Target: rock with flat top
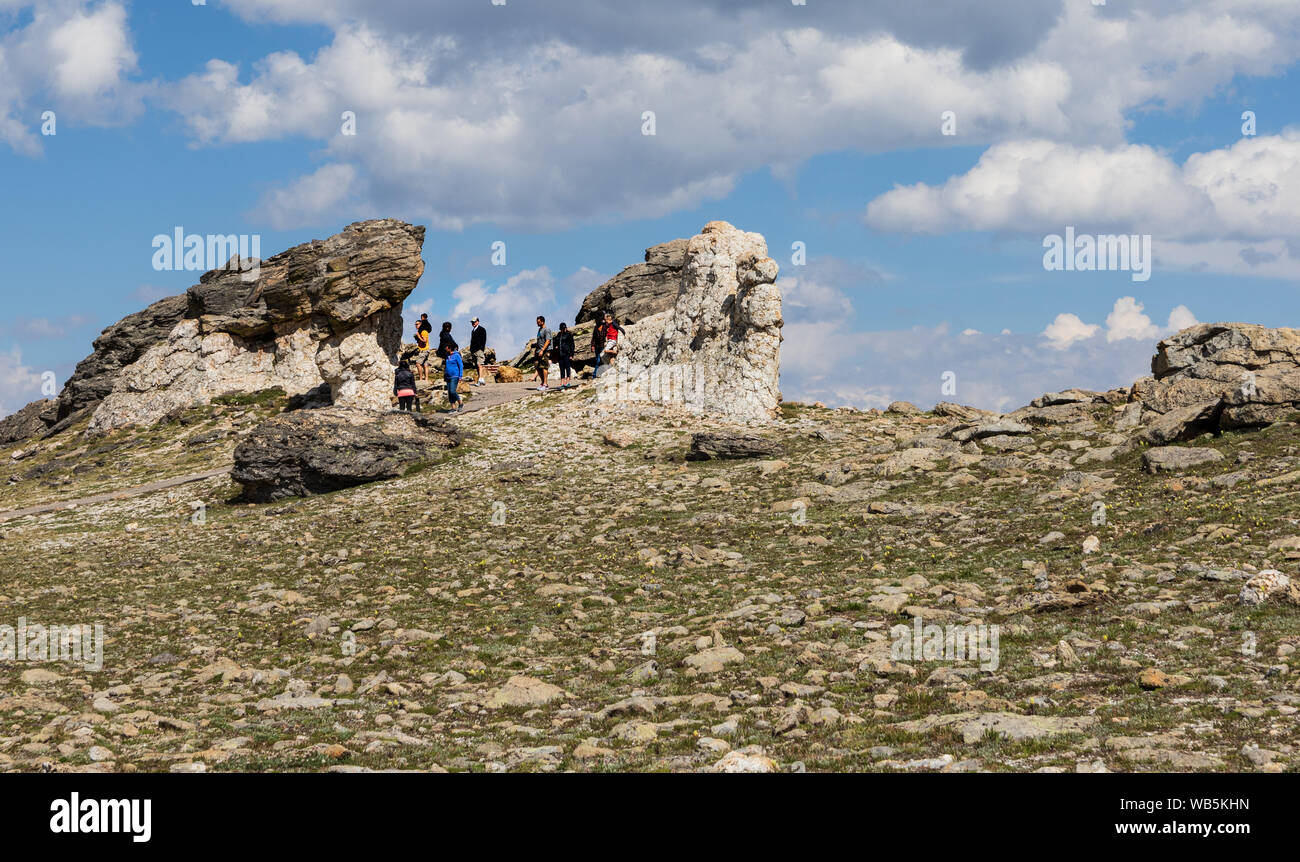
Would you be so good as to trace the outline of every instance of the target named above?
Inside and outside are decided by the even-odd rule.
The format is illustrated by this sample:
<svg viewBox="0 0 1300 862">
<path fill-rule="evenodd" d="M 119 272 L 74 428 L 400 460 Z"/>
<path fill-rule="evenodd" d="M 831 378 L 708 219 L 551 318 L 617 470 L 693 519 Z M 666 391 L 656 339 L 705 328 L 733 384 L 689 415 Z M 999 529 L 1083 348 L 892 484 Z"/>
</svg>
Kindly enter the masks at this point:
<svg viewBox="0 0 1300 862">
<path fill-rule="evenodd" d="M 232 478 L 243 487 L 240 500 L 263 503 L 285 498 L 327 493 L 371 482 L 400 477 L 410 470 L 439 459 L 445 450 L 459 445 L 464 435 L 442 418 L 424 414 L 396 412 L 382 413 L 342 408 L 284 412 L 257 427 L 235 448 Z"/>
</svg>

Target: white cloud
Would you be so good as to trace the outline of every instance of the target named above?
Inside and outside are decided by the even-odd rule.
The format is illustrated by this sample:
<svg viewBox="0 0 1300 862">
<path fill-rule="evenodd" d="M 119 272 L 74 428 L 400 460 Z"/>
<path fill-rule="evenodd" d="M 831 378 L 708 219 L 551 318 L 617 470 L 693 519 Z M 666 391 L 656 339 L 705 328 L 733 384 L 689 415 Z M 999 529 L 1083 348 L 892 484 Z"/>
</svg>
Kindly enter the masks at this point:
<svg viewBox="0 0 1300 862">
<path fill-rule="evenodd" d="M 278 229 L 291 229 L 307 224 L 314 224 L 348 199 L 356 180 L 356 170 L 350 164 L 327 164 L 311 174 L 297 178 L 287 186 L 269 191 L 263 198 L 258 210 L 270 225 Z"/>
<path fill-rule="evenodd" d="M 34 400 L 41 397 L 42 374 L 23 364 L 20 348 L 15 346 L 7 352 L 0 352 L 0 417 L 9 415 Z"/>
<path fill-rule="evenodd" d="M 137 57 L 131 45 L 126 22 L 126 11 L 120 4 L 108 3 L 97 8 L 81 11 L 54 27 L 47 38 L 48 55 L 53 64 L 53 81 L 56 94 L 77 99 L 96 98 L 118 86 L 125 76 L 136 68 Z"/>
<path fill-rule="evenodd" d="M 983 154 L 975 168 L 936 187 L 923 184 L 895 188 L 871 201 L 866 212 L 869 225 L 882 229 L 931 233 L 953 230 L 1058 231 L 1065 225 L 1126 229 L 1170 239 L 1221 237 L 1266 239 L 1300 236 L 1300 133 L 1290 130 L 1280 135 L 1245 138 L 1227 148 L 1192 155 L 1181 167 L 1152 146 L 1082 147 L 1047 140 L 1017 141 L 996 145 Z"/>
<path fill-rule="evenodd" d="M 115 125 L 132 120 L 141 111 L 142 86 L 129 80 L 139 61 L 132 45 L 125 7 L 119 2 L 89 2 L 85 0 L 8 0 L 0 5 L 0 16 L 6 12 L 16 20 L 25 11 L 31 15 L 24 25 L 0 34 L 0 141 L 23 155 L 38 155 L 42 150 L 38 119 L 45 110 L 54 110 L 60 127 L 75 121 L 95 125 Z"/>
<path fill-rule="evenodd" d="M 1171 333 L 1196 324 L 1198 321 L 1188 307 L 1180 304 L 1171 310 L 1165 327 L 1156 326 L 1145 312 L 1145 306 L 1135 298 L 1126 296 L 1118 298 L 1105 321 L 1105 327 L 1086 323 L 1074 313 L 1060 313 L 1042 334 L 1048 346 L 1059 351 L 1074 348 L 1078 343 L 1098 338 L 1104 332 L 1105 342 L 1111 344 L 1119 341 L 1134 340 L 1151 343 Z"/>
<path fill-rule="evenodd" d="M 1191 326 L 1197 325 L 1199 322 L 1191 311 L 1184 305 L 1177 305 L 1170 313 L 1167 323 L 1167 331 L 1172 332 L 1176 332 Z"/>
<path fill-rule="evenodd" d="M 1176 1 L 1117 10 L 1080 3 L 1007 2 L 974 10 L 967 2 L 908 4 L 869 2 L 814 7 L 739 9 L 733 3 L 678 0 L 619 9 L 587 0 L 544 9 L 425 4 L 406 0 L 234 0 L 234 9 L 249 20 L 323 23 L 334 30 L 334 40 L 310 58 L 283 51 L 255 63 L 248 77 L 222 59 L 168 91 L 198 144 L 307 136 L 325 144 L 328 159 L 356 167 L 355 186 L 344 203 L 304 194 L 301 204 L 281 206 L 304 222 L 337 221 L 336 213 L 310 213 L 355 202 L 408 212 L 451 230 L 479 223 L 551 229 L 601 217 L 655 217 L 729 194 L 738 176 L 767 165 L 786 173 L 819 152 L 1027 142 L 1031 148 L 994 152 L 1013 166 L 1023 156 L 1032 175 L 1007 177 L 1005 164 L 943 197 L 919 186 L 891 198 L 889 214 L 911 229 L 945 229 L 971 219 L 992 225 L 1053 208 L 1050 200 L 1009 200 L 998 183 L 1010 180 L 1026 195 L 1072 197 L 1078 212 L 1154 218 L 1183 204 L 1194 225 L 1213 209 L 1202 200 L 1208 190 L 1230 220 L 1269 224 L 1265 206 L 1234 214 L 1228 199 L 1244 194 L 1229 165 L 1192 164 L 1183 189 L 1159 152 L 1121 146 L 1132 110 L 1193 107 L 1241 74 L 1272 75 L 1300 56 L 1294 9 L 1258 0 Z M 1032 138 L 1077 147 L 1035 167 Z M 338 135 L 339 113 L 357 112 L 357 136 Z M 939 136 L 940 113 L 952 110 L 959 134 Z M 657 135 L 640 135 L 642 111 L 657 112 Z M 1270 170 L 1285 172 L 1292 155 L 1280 150 Z M 1085 160 L 1073 177 L 1066 168 L 1078 152 Z M 957 216 L 943 216 L 941 204 L 957 203 Z"/>
<path fill-rule="evenodd" d="M 1050 346 L 1058 350 L 1063 350 L 1068 348 L 1077 341 L 1093 337 L 1101 328 L 1096 324 L 1086 324 L 1076 315 L 1072 313 L 1062 313 L 1057 315 L 1054 321 L 1046 327 L 1043 334 L 1048 340 Z"/>
</svg>

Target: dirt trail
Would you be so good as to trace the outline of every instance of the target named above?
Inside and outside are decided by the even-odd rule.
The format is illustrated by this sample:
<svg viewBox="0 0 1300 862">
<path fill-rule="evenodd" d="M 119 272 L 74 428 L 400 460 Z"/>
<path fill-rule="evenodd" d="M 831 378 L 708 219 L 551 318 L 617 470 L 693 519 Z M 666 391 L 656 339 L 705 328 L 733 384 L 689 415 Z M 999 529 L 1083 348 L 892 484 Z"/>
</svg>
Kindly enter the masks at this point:
<svg viewBox="0 0 1300 862">
<path fill-rule="evenodd" d="M 16 518 L 62 510 L 74 505 L 78 506 L 134 497 L 187 484 L 221 476 L 230 472 L 231 464 L 224 467 L 200 473 L 160 480 L 143 485 L 90 496 L 37 505 L 15 510 L 0 512 L 0 522 Z"/>
<path fill-rule="evenodd" d="M 474 412 L 521 399 L 536 393 L 537 382 L 523 382 L 519 383 L 493 383 L 484 387 L 461 387 L 462 391 L 467 388 L 473 393 L 471 398 L 466 401 L 462 413 Z M 556 389 L 551 392 L 573 392 L 574 388 L 560 390 Z"/>
</svg>

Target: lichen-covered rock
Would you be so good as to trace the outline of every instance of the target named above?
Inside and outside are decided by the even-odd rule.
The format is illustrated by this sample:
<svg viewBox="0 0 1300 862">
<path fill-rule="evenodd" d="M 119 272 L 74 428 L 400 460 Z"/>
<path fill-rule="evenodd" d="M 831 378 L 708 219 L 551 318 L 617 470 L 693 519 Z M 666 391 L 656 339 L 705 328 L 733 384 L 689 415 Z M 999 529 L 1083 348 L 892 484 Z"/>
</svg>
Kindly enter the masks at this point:
<svg viewBox="0 0 1300 862">
<path fill-rule="evenodd" d="M 1284 574 L 1276 570 L 1267 569 L 1250 578 L 1243 586 L 1238 597 L 1240 603 L 1247 606 L 1258 606 L 1269 600 L 1292 606 L 1300 606 L 1300 588 Z"/>
<path fill-rule="evenodd" d="M 89 430 L 97 433 L 126 425 L 149 425 L 178 409 L 201 405 L 222 394 L 255 392 L 278 386 L 293 398 L 327 386 L 334 406 L 383 410 L 389 406 L 393 359 L 401 345 L 401 307 L 423 273 L 421 251 L 425 228 L 390 219 L 354 223 L 330 239 L 306 243 L 275 256 L 247 274 L 236 267 L 210 272 L 186 294 L 184 313 L 163 338 L 147 348 L 116 374 L 111 390 L 95 410 Z"/>
<path fill-rule="evenodd" d="M 1144 469 L 1151 473 L 1171 472 L 1198 467 L 1213 463 L 1218 463 L 1224 460 L 1221 453 L 1213 449 L 1173 446 L 1151 447 L 1143 452 L 1142 461 Z"/>
<path fill-rule="evenodd" d="M 232 478 L 242 486 L 241 501 L 268 502 L 287 497 L 326 493 L 363 484 L 402 476 L 412 467 L 438 458 L 444 450 L 458 446 L 464 437 L 460 431 L 441 418 L 425 414 L 394 412 L 383 413 L 343 408 L 286 412 L 256 427 L 235 449 Z"/>
<path fill-rule="evenodd" d="M 645 318 L 626 329 L 615 364 L 598 378 L 596 398 L 599 403 L 650 402 L 698 413 L 711 413 L 738 420 L 770 420 L 779 408 L 779 354 L 782 328 L 781 295 L 775 284 L 778 266 L 768 255 L 762 235 L 740 231 L 726 222 L 714 221 L 688 241 L 674 308 Z"/>
</svg>

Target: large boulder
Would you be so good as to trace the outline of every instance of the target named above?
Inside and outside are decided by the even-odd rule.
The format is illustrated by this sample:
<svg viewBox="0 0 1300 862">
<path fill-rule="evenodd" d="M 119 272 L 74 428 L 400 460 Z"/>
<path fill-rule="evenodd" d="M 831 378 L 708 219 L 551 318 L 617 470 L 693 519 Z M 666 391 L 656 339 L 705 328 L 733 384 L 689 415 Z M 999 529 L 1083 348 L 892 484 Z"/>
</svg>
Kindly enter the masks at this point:
<svg viewBox="0 0 1300 862">
<path fill-rule="evenodd" d="M 425 414 L 394 412 L 383 413 L 345 408 L 285 412 L 254 428 L 235 449 L 232 478 L 242 486 L 241 501 L 268 502 L 283 498 L 327 493 L 367 483 L 400 477 L 412 468 L 438 459 L 445 450 L 461 444 L 464 434 L 440 417 Z"/>
<path fill-rule="evenodd" d="M 387 410 L 391 388 L 393 360 L 401 346 L 401 312 L 403 300 L 414 290 L 424 269 L 421 253 L 425 229 L 392 218 L 355 223 L 331 238 L 301 244 L 253 267 L 231 266 L 207 273 L 184 297 L 184 312 L 161 340 L 144 350 L 116 375 L 111 391 L 95 409 L 89 430 L 98 433 L 127 425 L 149 425 L 177 410 L 206 404 L 219 395 L 256 392 L 279 386 L 292 398 L 327 388 L 334 406 Z"/>
<path fill-rule="evenodd" d="M 574 323 L 603 320 L 603 313 L 609 310 L 622 325 L 635 323 L 645 318 L 671 309 L 676 301 L 689 240 L 679 239 L 645 249 L 645 262 L 628 267 L 593 291 L 585 298 Z"/>
<path fill-rule="evenodd" d="M 1191 326 L 1160 342 L 1152 362 L 1153 376 L 1134 383 L 1130 398 L 1143 404 L 1145 422 L 1155 421 L 1154 414 L 1164 418 L 1156 435 L 1165 439 L 1183 439 L 1205 430 L 1263 426 L 1300 411 L 1300 330 L 1236 323 L 1214 323 Z"/>
<path fill-rule="evenodd" d="M 1201 467 L 1210 464 L 1218 463 L 1224 460 L 1223 455 L 1214 449 L 1172 446 L 1159 446 L 1144 450 L 1142 458 L 1143 468 L 1150 473 L 1173 472 Z"/>
<path fill-rule="evenodd" d="M 598 378 L 596 398 L 599 403 L 649 402 L 697 413 L 711 413 L 738 420 L 768 420 L 775 416 L 779 407 L 779 354 L 782 328 L 781 297 L 775 282 L 778 266 L 767 254 L 765 239 L 759 234 L 740 231 L 726 222 L 714 221 L 688 241 L 673 308 L 641 319 L 627 328 L 616 363 Z"/>
</svg>

